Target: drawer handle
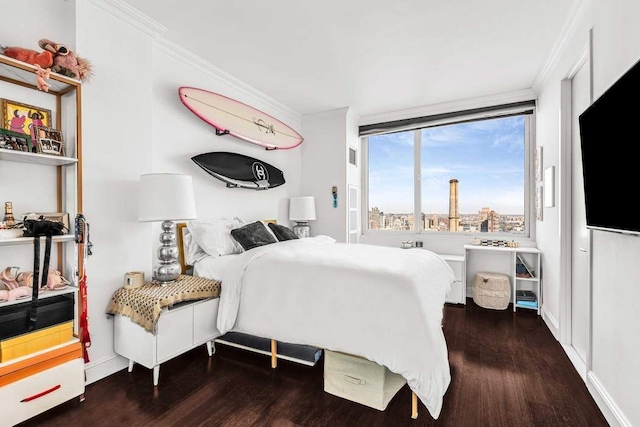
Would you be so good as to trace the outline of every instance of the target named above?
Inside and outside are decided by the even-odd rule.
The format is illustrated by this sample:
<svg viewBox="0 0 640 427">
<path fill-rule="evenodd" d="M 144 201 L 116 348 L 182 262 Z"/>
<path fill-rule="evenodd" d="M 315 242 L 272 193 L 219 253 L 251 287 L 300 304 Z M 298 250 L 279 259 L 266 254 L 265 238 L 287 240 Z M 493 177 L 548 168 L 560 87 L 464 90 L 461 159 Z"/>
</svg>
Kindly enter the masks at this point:
<svg viewBox="0 0 640 427">
<path fill-rule="evenodd" d="M 358 378 L 343 374 L 343 379 L 348 382 L 358 385 L 365 385 L 366 383 L 366 381 Z"/>
<path fill-rule="evenodd" d="M 32 401 L 46 395 L 55 391 L 61 388 L 61 385 L 56 385 L 56 386 L 37 394 L 26 398 L 20 401 L 22 402 L 20 403 Z"/>
</svg>

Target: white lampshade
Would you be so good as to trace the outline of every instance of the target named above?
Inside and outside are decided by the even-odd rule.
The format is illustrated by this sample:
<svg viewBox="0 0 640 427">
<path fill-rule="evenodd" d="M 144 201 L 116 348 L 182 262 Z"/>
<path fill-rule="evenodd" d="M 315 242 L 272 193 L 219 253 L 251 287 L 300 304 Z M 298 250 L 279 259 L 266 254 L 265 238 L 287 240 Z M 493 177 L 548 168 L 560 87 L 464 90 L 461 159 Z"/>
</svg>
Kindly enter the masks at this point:
<svg viewBox="0 0 640 427">
<path fill-rule="evenodd" d="M 289 219 L 293 221 L 303 221 L 316 220 L 315 199 L 313 196 L 303 196 L 299 197 L 291 197 L 290 200 L 289 215 Z"/>
<path fill-rule="evenodd" d="M 192 177 L 188 175 L 168 173 L 154 173 L 150 174 L 145 174 L 140 176 L 139 196 L 139 221 L 145 222 L 154 221 L 164 221 L 189 220 L 196 219 L 196 211 L 195 200 L 192 182 Z"/>
</svg>

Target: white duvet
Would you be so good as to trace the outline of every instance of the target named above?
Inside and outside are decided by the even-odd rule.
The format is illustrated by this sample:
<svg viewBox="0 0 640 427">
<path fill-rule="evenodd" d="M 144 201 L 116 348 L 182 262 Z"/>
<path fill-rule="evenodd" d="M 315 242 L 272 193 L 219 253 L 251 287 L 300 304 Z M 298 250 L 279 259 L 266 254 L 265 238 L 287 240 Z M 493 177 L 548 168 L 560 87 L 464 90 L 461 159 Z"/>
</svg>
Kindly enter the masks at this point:
<svg viewBox="0 0 640 427">
<path fill-rule="evenodd" d="M 327 235 L 310 238 L 286 241 L 254 248 L 239 255 L 228 265 L 223 274 L 217 327 L 223 334 L 230 331 L 240 332 L 290 343 L 311 345 L 321 348 L 363 356 L 403 376 L 434 418 L 438 418 L 442 407 L 443 397 L 450 383 L 450 371 L 446 344 L 442 329 L 444 299 L 455 277 L 449 265 L 437 254 L 423 249 L 403 249 L 369 245 L 337 243 Z"/>
</svg>

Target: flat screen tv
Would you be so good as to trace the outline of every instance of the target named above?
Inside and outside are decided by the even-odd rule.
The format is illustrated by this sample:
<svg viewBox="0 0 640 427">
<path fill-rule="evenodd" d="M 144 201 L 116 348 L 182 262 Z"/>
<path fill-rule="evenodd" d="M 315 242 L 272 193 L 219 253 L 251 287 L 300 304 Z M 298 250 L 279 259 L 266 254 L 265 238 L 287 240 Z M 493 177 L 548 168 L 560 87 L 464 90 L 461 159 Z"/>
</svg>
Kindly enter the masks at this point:
<svg viewBox="0 0 640 427">
<path fill-rule="evenodd" d="M 587 228 L 629 234 L 640 234 L 640 136 L 640 62 L 637 62 L 590 106 L 579 117 Z"/>
</svg>

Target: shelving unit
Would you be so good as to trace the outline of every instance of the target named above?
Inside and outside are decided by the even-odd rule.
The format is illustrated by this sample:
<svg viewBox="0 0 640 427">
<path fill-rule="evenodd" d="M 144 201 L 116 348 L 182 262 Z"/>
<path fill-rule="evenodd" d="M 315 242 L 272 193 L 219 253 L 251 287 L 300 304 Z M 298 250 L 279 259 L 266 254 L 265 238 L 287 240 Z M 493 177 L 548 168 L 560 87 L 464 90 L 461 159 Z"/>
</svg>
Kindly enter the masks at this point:
<svg viewBox="0 0 640 427">
<path fill-rule="evenodd" d="M 74 284 L 63 290 L 41 292 L 37 299 L 45 299 L 70 294 L 74 296 L 75 309 L 73 339 L 68 342 L 17 358 L 0 364 L 0 400 L 13 409 L 6 414 L 11 425 L 19 423 L 75 397 L 84 400 L 84 364 L 81 339 L 83 335 L 79 320 L 86 293 L 77 286 L 78 279 L 84 276 L 84 244 L 77 244 L 77 256 L 68 244 L 75 244 L 72 224 L 70 234 L 52 237 L 57 256 L 57 269 Z M 50 127 L 64 131 L 67 157 L 0 149 L 0 169 L 3 162 L 25 163 L 45 168 L 55 167 L 55 177 L 44 169 L 29 169 L 30 174 L 41 170 L 46 178 L 41 185 L 51 186 L 56 195 L 54 204 L 47 212 L 67 212 L 71 221 L 82 212 L 83 202 L 82 157 L 82 114 L 81 107 L 82 87 L 81 82 L 52 72 L 49 79 L 50 88 L 46 93 L 38 90 L 34 66 L 0 55 L 0 97 L 4 97 L 2 93 L 3 88 L 8 90 L 16 101 L 23 102 L 30 98 L 31 90 L 39 91 L 38 96 L 55 96 L 55 120 Z M 19 237 L 0 240 L 0 251 L 14 250 L 7 247 L 21 245 L 34 245 L 34 238 Z M 0 310 L 6 307 L 32 301 L 28 298 L 0 303 Z M 74 111 L 63 120 L 63 111 L 65 106 Z M 16 177 L 15 185 L 20 185 L 20 178 Z M 52 258 L 51 268 L 55 268 Z M 52 196 L 46 203 L 53 201 Z M 16 93 L 24 97 L 16 97 Z"/>
<path fill-rule="evenodd" d="M 539 316 L 541 309 L 542 294 L 541 277 L 541 251 L 534 247 L 518 247 L 514 248 L 506 247 L 498 247 L 475 245 L 464 245 L 465 253 L 465 265 L 468 266 L 470 261 L 473 257 L 472 253 L 490 255 L 504 255 L 508 262 L 498 262 L 486 270 L 498 272 L 506 274 L 510 277 L 512 291 L 511 296 L 512 304 L 514 313 L 518 309 L 531 310 L 535 310 Z M 519 304 L 516 298 L 516 290 L 529 290 L 535 293 L 537 303 L 535 307 Z M 516 274 L 516 264 L 519 256 L 523 257 L 529 266 L 533 269 L 534 277 L 518 277 Z M 473 269 L 467 268 L 468 274 L 474 276 L 479 269 Z"/>
</svg>

